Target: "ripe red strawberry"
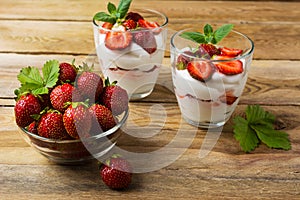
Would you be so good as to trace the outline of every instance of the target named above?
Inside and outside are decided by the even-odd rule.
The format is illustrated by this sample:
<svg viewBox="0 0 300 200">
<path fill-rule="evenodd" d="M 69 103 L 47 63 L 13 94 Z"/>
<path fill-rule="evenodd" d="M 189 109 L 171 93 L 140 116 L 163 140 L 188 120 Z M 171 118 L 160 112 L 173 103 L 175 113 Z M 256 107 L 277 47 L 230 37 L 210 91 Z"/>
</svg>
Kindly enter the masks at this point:
<svg viewBox="0 0 300 200">
<path fill-rule="evenodd" d="M 69 64 L 64 62 L 65 63 L 60 63 L 59 68 L 60 68 L 59 73 L 59 79 L 58 83 L 64 83 L 69 82 L 71 83 L 75 81 L 77 75 L 77 71 L 74 65 Z"/>
<path fill-rule="evenodd" d="M 38 134 L 43 137 L 53 139 L 70 139 L 70 137 L 66 131 L 63 122 L 63 116 L 60 112 L 56 111 L 48 111 L 48 112 L 43 114 L 39 120 L 37 130 L 38 130 Z"/>
<path fill-rule="evenodd" d="M 92 124 L 91 133 L 94 135 L 99 133 L 104 132 L 110 129 L 116 125 L 116 121 L 111 111 L 103 105 L 97 104 L 93 104 L 89 109 L 89 111 L 92 117 Z"/>
<path fill-rule="evenodd" d="M 220 54 L 220 50 L 215 46 L 212 44 L 200 44 L 199 49 L 201 51 L 202 51 L 201 55 L 202 53 L 203 55 L 203 49 L 205 53 L 206 52 L 207 52 L 211 58 L 213 55 L 218 55 Z"/>
<path fill-rule="evenodd" d="M 28 126 L 28 131 L 34 134 L 38 134 L 37 127 L 37 123 L 38 122 L 34 121 Z"/>
<path fill-rule="evenodd" d="M 210 79 L 214 71 L 214 67 L 213 66 L 210 62 L 204 61 L 192 61 L 188 63 L 187 68 L 187 69 L 189 73 L 194 79 L 204 82 Z"/>
<path fill-rule="evenodd" d="M 100 33 L 103 34 L 105 34 L 109 31 L 105 30 L 106 29 L 111 30 L 113 26 L 114 25 L 108 22 L 104 22 L 102 25 L 102 27 L 103 29 L 100 29 Z"/>
<path fill-rule="evenodd" d="M 102 166 L 100 170 L 100 174 L 103 181 L 108 187 L 112 189 L 119 190 L 127 188 L 130 184 L 132 179 L 132 168 L 129 162 L 123 158 L 119 157 L 113 157 L 109 159 L 102 165 Z"/>
<path fill-rule="evenodd" d="M 50 94 L 50 100 L 53 107 L 55 109 L 63 113 L 66 109 L 68 107 L 64 104 L 72 101 L 72 95 L 74 88 L 74 86 L 68 83 L 64 83 L 66 84 L 56 86 L 52 91 Z"/>
<path fill-rule="evenodd" d="M 133 34 L 134 41 L 146 51 L 150 54 L 154 53 L 156 50 L 157 49 L 157 45 L 156 40 L 152 31 L 144 30 L 145 31 L 142 30 L 135 32 Z"/>
<path fill-rule="evenodd" d="M 103 81 L 99 75 L 93 72 L 89 71 L 85 71 L 80 74 L 76 82 L 77 87 L 80 92 L 83 99 L 83 101 L 87 99 L 89 99 L 91 103 L 96 102 L 98 99 L 100 95 L 103 90 Z"/>
<path fill-rule="evenodd" d="M 128 19 L 126 20 L 122 23 L 124 27 L 128 30 L 131 30 L 136 28 L 137 26 L 137 24 L 134 20 Z"/>
<path fill-rule="evenodd" d="M 235 96 L 234 96 L 232 91 L 226 91 L 224 95 L 223 93 L 223 95 L 219 97 L 220 101 L 227 104 L 227 105 L 231 105 L 239 98 Z"/>
<path fill-rule="evenodd" d="M 41 111 L 41 107 L 39 99 L 33 95 L 28 93 L 29 94 L 23 95 L 18 99 L 14 108 L 15 116 L 17 125 L 24 128 L 34 121 L 34 118 L 32 118 L 32 115 L 35 115 L 40 113 Z"/>
<path fill-rule="evenodd" d="M 152 29 L 160 27 L 158 26 L 160 25 L 156 22 L 148 21 L 143 19 L 139 19 L 138 22 L 139 26 L 143 28 Z"/>
<path fill-rule="evenodd" d="M 114 115 L 118 115 L 122 113 L 126 110 L 128 109 L 128 104 L 129 100 L 128 95 L 126 90 L 116 84 L 117 82 L 110 83 L 108 77 L 105 81 L 105 86 L 102 93 L 100 98 L 100 102 L 110 110 L 111 110 Z"/>
<path fill-rule="evenodd" d="M 132 34 L 128 31 L 111 31 L 106 34 L 105 41 L 105 46 L 110 49 L 113 50 L 121 50 L 126 48 L 131 44 L 132 38 Z"/>
<path fill-rule="evenodd" d="M 234 75 L 239 74 L 243 72 L 243 65 L 241 61 L 239 60 L 232 60 L 234 61 L 229 61 L 219 62 L 215 63 L 215 65 L 218 71 L 226 75 Z M 230 59 L 230 57 L 220 56 L 218 56 L 214 58 L 218 60 L 225 60 Z"/>
<path fill-rule="evenodd" d="M 65 128 L 67 132 L 72 138 L 79 139 L 80 136 L 85 135 L 90 132 L 91 124 L 91 116 L 86 105 L 83 103 L 72 103 L 66 110 L 64 114 L 63 115 L 63 121 Z"/>
<path fill-rule="evenodd" d="M 141 19 L 145 19 L 138 13 L 132 12 L 128 12 L 125 19 L 128 20 L 126 19 L 130 19 L 136 22 L 137 22 Z"/>
<path fill-rule="evenodd" d="M 243 50 L 239 49 L 231 48 L 224 47 L 220 48 L 221 55 L 224 56 L 235 57 L 241 54 L 242 54 Z"/>
</svg>

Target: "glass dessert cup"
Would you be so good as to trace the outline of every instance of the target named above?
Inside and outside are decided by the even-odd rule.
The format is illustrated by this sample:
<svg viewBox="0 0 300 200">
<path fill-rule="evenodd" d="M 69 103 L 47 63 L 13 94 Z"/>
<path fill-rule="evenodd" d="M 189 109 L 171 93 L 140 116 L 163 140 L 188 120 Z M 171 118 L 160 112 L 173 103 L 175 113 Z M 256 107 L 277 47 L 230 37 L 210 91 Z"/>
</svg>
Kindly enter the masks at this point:
<svg viewBox="0 0 300 200">
<path fill-rule="evenodd" d="M 129 110 L 127 110 L 117 117 L 117 124 L 112 128 L 104 132 L 88 137 L 81 136 L 80 139 L 66 140 L 58 140 L 46 138 L 32 133 L 28 131 L 24 128 L 19 127 L 19 131 L 22 136 L 26 142 L 41 154 L 53 162 L 59 164 L 68 165 L 81 164 L 92 160 L 93 159 L 98 159 L 106 155 L 116 144 L 119 137 L 122 133 L 121 127 L 125 124 L 129 114 Z"/>
<path fill-rule="evenodd" d="M 103 75 L 111 80 L 117 80 L 119 86 L 120 86 L 127 90 L 130 100 L 143 98 L 151 94 L 156 82 L 162 63 L 164 55 L 167 36 L 167 29 L 168 19 L 165 15 L 153 10 L 142 9 L 133 11 L 142 15 L 146 19 L 150 21 L 157 22 L 160 26 L 154 29 L 143 29 L 127 30 L 133 35 L 142 32 L 152 32 L 155 38 L 156 46 L 154 52 L 149 53 L 132 39 L 130 45 L 124 49 L 111 50 L 105 46 L 105 37 L 108 32 L 114 32 L 115 30 L 106 29 L 101 26 L 101 22 L 93 20 L 94 35 L 94 39 L 97 55 Z M 146 48 L 152 48 L 151 46 Z"/>
<path fill-rule="evenodd" d="M 200 44 L 180 37 L 181 33 L 189 31 L 196 31 L 193 29 L 186 29 L 175 33 L 171 38 L 170 48 L 171 52 L 172 77 L 174 90 L 182 116 L 190 124 L 202 128 L 214 128 L 222 126 L 226 123 L 234 111 L 238 103 L 244 89 L 247 79 L 249 69 L 251 64 L 254 48 L 252 40 L 245 35 L 236 31 L 232 31 L 216 46 L 221 47 L 235 48 L 243 50 L 242 55 L 227 59 L 218 59 L 214 56 L 210 58 L 199 57 L 185 53 L 188 51 L 196 51 Z M 213 70 L 211 77 L 204 81 L 200 81 L 192 77 L 186 68 L 181 69 L 178 65 L 179 56 L 183 56 L 186 60 L 204 64 L 211 66 Z M 223 74 L 216 66 L 222 65 L 222 63 L 228 63 L 230 62 L 239 62 L 242 66 L 242 72 L 238 74 Z"/>
</svg>

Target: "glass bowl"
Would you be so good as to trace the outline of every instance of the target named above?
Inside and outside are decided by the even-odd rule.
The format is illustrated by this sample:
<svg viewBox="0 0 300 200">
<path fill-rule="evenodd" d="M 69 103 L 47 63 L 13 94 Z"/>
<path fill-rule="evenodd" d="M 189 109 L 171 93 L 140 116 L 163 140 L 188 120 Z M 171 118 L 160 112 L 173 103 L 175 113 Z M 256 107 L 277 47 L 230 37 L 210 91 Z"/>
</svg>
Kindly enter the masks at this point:
<svg viewBox="0 0 300 200">
<path fill-rule="evenodd" d="M 78 164 L 87 162 L 93 159 L 97 159 L 103 156 L 107 153 L 114 147 L 117 142 L 117 140 L 122 133 L 121 127 L 126 123 L 129 113 L 128 109 L 116 117 L 117 123 L 114 127 L 104 132 L 85 138 L 76 139 L 72 140 L 58 140 L 46 138 L 32 133 L 28 131 L 24 128 L 19 127 L 19 131 L 22 136 L 27 143 L 44 156 L 50 160 L 58 164 Z"/>
</svg>

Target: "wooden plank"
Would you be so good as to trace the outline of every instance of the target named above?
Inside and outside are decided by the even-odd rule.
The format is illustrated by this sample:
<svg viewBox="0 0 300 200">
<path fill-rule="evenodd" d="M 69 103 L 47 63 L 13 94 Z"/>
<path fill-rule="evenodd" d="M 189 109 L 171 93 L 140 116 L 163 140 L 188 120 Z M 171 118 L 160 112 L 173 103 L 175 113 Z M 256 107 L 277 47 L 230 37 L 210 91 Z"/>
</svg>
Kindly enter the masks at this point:
<svg viewBox="0 0 300 200">
<path fill-rule="evenodd" d="M 300 92 L 298 87 L 299 83 L 300 65 L 300 61 L 276 60 L 254 60 L 251 67 L 247 84 L 241 99 L 240 104 L 255 104 L 278 105 L 299 105 L 300 99 Z M 62 62 L 64 61 L 71 62 L 75 57 L 77 65 L 83 62 L 98 64 L 95 56 L 88 56 L 82 55 L 78 56 L 66 55 L 41 55 L 7 54 L 0 54 L 0 59 L 5 61 L 0 63 L 0 97 L 9 98 L 14 98 L 14 94 L 13 92 L 19 85 L 17 78 L 18 73 L 21 68 L 29 65 L 41 68 L 45 61 L 53 59 L 56 59 Z M 176 102 L 175 96 L 173 93 L 172 79 L 170 69 L 170 62 L 169 58 L 165 58 L 163 62 L 163 66 L 153 93 L 148 97 L 142 100 L 148 102 Z M 14 105 L 14 101 L 8 100 L 0 100 L 0 105 Z M 96 70 L 100 71 L 100 66 L 95 65 Z"/>
<path fill-rule="evenodd" d="M 255 22 L 257 23 L 270 22 L 274 24 L 279 23 L 299 22 L 299 10 L 294 8 L 299 7 L 299 1 L 292 2 L 286 1 L 281 1 L 277 2 L 271 1 L 215 1 L 212 3 L 208 1 L 168 1 L 152 1 L 148 0 L 138 1 L 137 0 L 132 2 L 132 8 L 145 8 L 154 9 L 162 12 L 169 16 L 170 19 L 176 18 L 180 18 L 184 21 L 201 21 L 205 20 L 212 21 L 223 21 L 225 20 L 241 22 Z M 83 0 L 74 1 L 66 0 L 54 0 L 50 2 L 40 1 L 26 1 L 18 0 L 12 1 L 6 0 L 2 0 L 0 10 L 0 19 L 41 20 L 55 20 L 78 21 L 90 21 L 95 13 L 101 11 L 107 11 L 106 6 L 109 1 L 90 0 L 89 3 Z M 281 15 L 277 13 L 290 13 L 287 15 Z M 110 2 L 118 3 L 118 0 L 113 0 Z M 257 13 L 263 13 L 263 15 L 257 15 Z"/>
<path fill-rule="evenodd" d="M 9 53 L 54 54 L 65 54 L 76 55 L 85 54 L 87 55 L 95 53 L 95 49 L 93 35 L 93 28 L 91 22 L 57 21 L 22 21 L 0 20 L 0 27 L 1 34 L 0 43 L 0 53 Z M 197 22 L 184 19 L 172 19 L 169 23 L 166 55 L 169 55 L 169 42 L 171 35 L 178 30 L 190 27 L 195 27 L 195 23 L 201 30 L 205 23 L 211 23 L 217 27 L 224 23 L 232 23 L 236 25 L 235 29 L 244 33 L 254 40 L 255 46 L 254 59 L 272 59 L 276 60 L 281 59 L 297 60 L 300 53 L 300 44 L 294 42 L 300 39 L 300 24 L 282 24 L 278 23 L 265 25 L 267 24 L 242 23 L 235 21 L 229 21 L 217 22 L 212 19 Z M 294 52 L 287 55 L 285 52 Z"/>
</svg>

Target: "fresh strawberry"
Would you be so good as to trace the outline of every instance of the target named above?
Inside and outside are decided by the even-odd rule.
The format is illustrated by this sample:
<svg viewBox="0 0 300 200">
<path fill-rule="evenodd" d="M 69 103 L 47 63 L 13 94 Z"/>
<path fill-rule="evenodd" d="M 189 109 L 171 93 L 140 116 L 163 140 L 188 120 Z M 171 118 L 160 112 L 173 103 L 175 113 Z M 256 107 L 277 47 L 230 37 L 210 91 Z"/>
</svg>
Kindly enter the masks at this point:
<svg viewBox="0 0 300 200">
<path fill-rule="evenodd" d="M 200 53 L 201 52 L 200 54 L 202 54 L 201 57 L 204 56 L 203 53 L 203 51 L 208 53 L 211 58 L 214 55 L 219 55 L 220 53 L 220 51 L 215 45 L 211 44 L 200 44 L 199 49 Z"/>
<path fill-rule="evenodd" d="M 102 34 L 106 34 L 108 31 L 106 30 L 111 30 L 113 26 L 114 25 L 108 22 L 104 22 L 101 27 L 99 32 Z"/>
<path fill-rule="evenodd" d="M 130 19 L 136 22 L 137 22 L 141 19 L 145 19 L 138 13 L 132 12 L 128 12 L 125 19 L 128 20 L 126 19 Z"/>
<path fill-rule="evenodd" d="M 235 96 L 234 96 L 232 91 L 226 91 L 225 94 L 224 94 L 221 96 L 219 98 L 222 103 L 226 103 L 227 105 L 231 105 L 239 98 Z"/>
<path fill-rule="evenodd" d="M 111 31 L 106 34 L 105 41 L 105 46 L 110 49 L 113 50 L 121 50 L 126 48 L 131 44 L 132 38 L 132 34 L 128 31 Z"/>
<path fill-rule="evenodd" d="M 184 54 L 180 54 L 177 58 L 177 61 L 176 66 L 178 70 L 182 70 L 186 69 L 187 64 L 191 61 L 191 57 L 188 56 L 195 56 L 193 52 L 189 51 L 185 51 L 185 52 L 182 53 Z"/>
<path fill-rule="evenodd" d="M 229 61 L 219 62 L 215 63 L 215 65 L 218 71 L 226 75 L 234 75 L 239 74 L 243 72 L 243 65 L 241 61 L 239 60 L 232 60 L 234 61 Z M 220 60 L 225 60 L 230 59 L 230 58 L 223 56 L 216 56 L 215 59 Z"/>
<path fill-rule="evenodd" d="M 150 29 L 152 29 L 160 27 L 158 23 L 156 22 L 148 21 L 143 19 L 139 19 L 138 22 L 139 26 L 143 28 Z"/>
<path fill-rule="evenodd" d="M 112 189 L 119 190 L 127 188 L 131 184 L 132 176 L 132 168 L 129 162 L 123 158 L 121 157 L 115 157 L 113 154 L 112 158 L 106 160 L 104 164 L 102 166 L 100 170 L 100 174 L 103 181 L 108 187 Z"/>
<path fill-rule="evenodd" d="M 235 57 L 242 54 L 243 50 L 240 49 L 230 48 L 225 47 L 221 47 L 220 50 L 222 56 L 224 56 Z"/>
<path fill-rule="evenodd" d="M 66 131 L 63 122 L 63 116 L 60 112 L 52 110 L 49 110 L 49 111 L 43 114 L 39 120 L 37 130 L 38 130 L 38 134 L 43 137 L 53 139 L 69 139 L 70 137 Z"/>
<path fill-rule="evenodd" d="M 60 63 L 59 68 L 60 68 L 59 73 L 59 83 L 63 83 L 70 82 L 70 83 L 74 82 L 77 75 L 77 71 L 74 65 L 69 64 L 64 62 L 65 63 Z"/>
<path fill-rule="evenodd" d="M 146 51 L 150 54 L 154 53 L 156 51 L 157 47 L 157 45 L 156 40 L 152 31 L 144 30 L 139 30 L 141 31 L 134 32 L 133 35 L 134 41 Z"/>
<path fill-rule="evenodd" d="M 187 69 L 189 73 L 194 79 L 204 82 L 210 79 L 214 71 L 214 67 L 213 66 L 210 62 L 204 61 L 192 61 L 188 63 L 187 68 Z"/>
<path fill-rule="evenodd" d="M 79 76 L 76 82 L 77 87 L 81 94 L 83 99 L 83 101 L 87 99 L 89 99 L 91 103 L 96 102 L 99 98 L 100 95 L 103 90 L 103 81 L 99 75 L 94 72 L 90 71 L 83 71 Z"/>
<path fill-rule="evenodd" d="M 28 126 L 28 130 L 30 133 L 37 134 L 38 134 L 37 127 L 37 123 L 38 122 L 34 121 Z"/>
<path fill-rule="evenodd" d="M 111 111 L 103 105 L 97 104 L 93 104 L 89 109 L 89 111 L 92 117 L 92 126 L 91 131 L 93 135 L 103 132 L 104 132 L 110 129 L 116 125 L 116 121 Z"/>
<path fill-rule="evenodd" d="M 105 86 L 102 93 L 100 98 L 100 102 L 109 109 L 111 110 L 114 115 L 118 115 L 128 109 L 128 104 L 129 100 L 128 95 L 126 90 L 116 84 L 117 82 L 110 83 L 108 77 L 105 81 Z"/>
<path fill-rule="evenodd" d="M 136 28 L 137 26 L 137 24 L 134 20 L 128 19 L 126 20 L 122 23 L 124 27 L 128 30 L 132 30 Z"/>
<path fill-rule="evenodd" d="M 67 132 L 72 138 L 79 139 L 80 135 L 85 135 L 90 132 L 91 124 L 91 117 L 86 104 L 77 102 L 79 103 L 73 103 L 68 107 L 63 115 L 63 121 L 65 128 Z"/>
<path fill-rule="evenodd" d="M 18 99 L 14 108 L 15 116 L 17 125 L 24 128 L 34 121 L 33 115 L 38 115 L 41 111 L 41 107 L 39 99 L 33 95 L 29 93 L 24 95 L 23 95 Z"/>
<path fill-rule="evenodd" d="M 61 112 L 63 112 L 65 111 L 67 107 L 65 104 L 72 101 L 72 96 L 74 88 L 74 86 L 68 83 L 66 83 L 62 85 L 59 85 L 53 89 L 51 93 L 50 94 L 50 100 L 53 107 L 55 109 Z"/>
</svg>

